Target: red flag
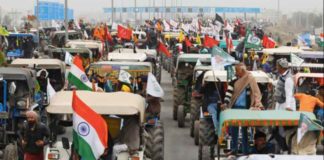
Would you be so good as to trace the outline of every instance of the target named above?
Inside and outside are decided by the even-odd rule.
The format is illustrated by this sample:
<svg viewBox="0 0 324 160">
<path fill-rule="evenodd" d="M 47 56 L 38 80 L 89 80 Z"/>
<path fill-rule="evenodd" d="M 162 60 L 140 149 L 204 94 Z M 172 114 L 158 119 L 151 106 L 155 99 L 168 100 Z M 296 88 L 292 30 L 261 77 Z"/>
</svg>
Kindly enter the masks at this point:
<svg viewBox="0 0 324 160">
<path fill-rule="evenodd" d="M 171 54 L 165 45 L 161 42 L 160 43 L 159 41 L 157 50 L 163 52 L 167 57 L 171 57 Z"/>
<path fill-rule="evenodd" d="M 108 42 L 113 43 L 113 40 L 108 28 L 108 26 L 106 26 L 104 32 L 104 39 L 110 41 Z"/>
<path fill-rule="evenodd" d="M 232 39 L 231 34 L 229 31 L 226 35 L 226 45 L 228 53 L 232 52 L 231 51 L 232 48 L 233 50 L 233 43 Z"/>
<path fill-rule="evenodd" d="M 187 47 L 192 47 L 192 44 L 188 38 L 186 36 L 185 41 L 185 43 Z"/>
<path fill-rule="evenodd" d="M 121 38 L 127 40 L 131 40 L 132 34 L 132 30 L 125 28 L 120 25 L 118 25 L 118 34 L 117 34 L 119 38 Z"/>
<path fill-rule="evenodd" d="M 209 48 L 213 48 L 212 47 L 219 44 L 219 41 L 216 40 L 206 35 L 205 34 L 204 42 L 204 46 Z"/>
<path fill-rule="evenodd" d="M 273 39 L 268 37 L 269 36 L 264 35 L 263 38 L 263 43 L 262 44 L 264 48 L 275 48 L 276 43 Z"/>
</svg>

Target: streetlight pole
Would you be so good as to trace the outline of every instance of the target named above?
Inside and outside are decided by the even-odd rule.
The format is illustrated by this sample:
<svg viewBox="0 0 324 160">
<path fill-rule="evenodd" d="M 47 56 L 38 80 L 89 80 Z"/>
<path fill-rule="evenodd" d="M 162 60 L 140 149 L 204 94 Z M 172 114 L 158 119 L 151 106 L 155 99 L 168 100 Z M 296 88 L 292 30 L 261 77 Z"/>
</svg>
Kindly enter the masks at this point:
<svg viewBox="0 0 324 160">
<path fill-rule="evenodd" d="M 68 39 L 68 0 L 65 0 L 65 13 L 64 11 L 65 15 L 65 40 L 67 43 Z"/>
</svg>

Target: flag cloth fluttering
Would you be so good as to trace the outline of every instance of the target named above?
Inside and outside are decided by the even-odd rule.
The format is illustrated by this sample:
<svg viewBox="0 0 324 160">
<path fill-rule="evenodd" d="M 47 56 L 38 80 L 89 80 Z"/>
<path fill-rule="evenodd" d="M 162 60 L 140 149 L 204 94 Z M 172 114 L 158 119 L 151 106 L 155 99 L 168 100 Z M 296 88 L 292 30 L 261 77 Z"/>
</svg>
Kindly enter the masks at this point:
<svg viewBox="0 0 324 160">
<path fill-rule="evenodd" d="M 186 36 L 185 41 L 185 43 L 187 47 L 192 47 L 192 44 L 188 38 Z"/>
<path fill-rule="evenodd" d="M 57 93 L 56 92 L 52 86 L 50 82 L 50 80 L 48 77 L 47 82 L 47 99 L 48 103 L 50 103 L 50 99 L 53 97 L 55 97 L 53 96 Z"/>
<path fill-rule="evenodd" d="M 181 43 L 185 40 L 185 36 L 183 32 L 184 31 L 180 31 L 178 38 L 179 43 Z"/>
<path fill-rule="evenodd" d="M 324 47 L 324 33 L 321 33 L 318 37 L 317 36 L 315 40 L 319 47 Z"/>
<path fill-rule="evenodd" d="M 157 97 L 162 97 L 164 96 L 164 92 L 162 88 L 159 84 L 155 77 L 152 73 L 148 73 L 147 88 L 147 93 L 152 96 Z"/>
<path fill-rule="evenodd" d="M 68 82 L 71 84 L 76 86 L 78 90 L 92 90 L 92 84 L 89 80 L 85 72 L 84 68 L 82 64 L 82 60 L 77 54 L 74 58 L 73 63 L 71 66 L 71 69 L 68 75 Z"/>
<path fill-rule="evenodd" d="M 201 44 L 201 39 L 199 34 L 197 34 L 196 40 L 196 44 L 201 45 L 202 43 Z"/>
<path fill-rule="evenodd" d="M 0 35 L 3 36 L 9 36 L 10 33 L 4 28 L 5 27 L 0 26 Z"/>
<path fill-rule="evenodd" d="M 157 50 L 163 53 L 168 57 L 171 57 L 171 54 L 167 48 L 163 43 L 159 41 L 158 44 Z"/>
<path fill-rule="evenodd" d="M 305 60 L 299 57 L 293 53 L 291 53 L 291 60 L 292 66 L 297 67 L 299 67 L 304 61 Z"/>
<path fill-rule="evenodd" d="M 205 35 L 204 42 L 204 46 L 210 48 L 211 48 L 218 45 L 219 43 L 220 42 L 212 38 L 207 35 Z"/>
<path fill-rule="evenodd" d="M 224 70 L 224 66 L 230 65 L 236 62 L 234 57 L 231 56 L 222 49 L 216 46 L 214 46 L 212 50 L 212 56 L 211 60 L 212 68 L 215 70 Z"/>
<path fill-rule="evenodd" d="M 250 30 L 248 30 L 246 34 L 244 42 L 245 44 L 245 48 L 250 48 L 259 49 L 261 46 L 261 40 Z"/>
<path fill-rule="evenodd" d="M 117 34 L 119 38 L 121 38 L 127 40 L 131 40 L 132 36 L 132 30 L 127 28 L 122 27 L 124 26 L 118 25 L 117 30 L 118 30 L 118 34 Z"/>
<path fill-rule="evenodd" d="M 120 70 L 118 80 L 125 83 L 130 84 L 131 84 L 130 80 L 131 76 L 131 74 L 124 70 Z"/>
<path fill-rule="evenodd" d="M 86 104 L 76 95 L 76 91 L 73 91 L 72 105 L 73 111 L 73 143 L 75 151 L 80 155 L 82 159 L 89 160 L 95 160 L 99 159 L 104 152 L 108 145 L 108 127 L 106 121 L 98 114 Z"/>
<path fill-rule="evenodd" d="M 275 48 L 276 42 L 271 38 L 265 35 L 263 36 L 263 40 L 262 44 L 264 48 Z"/>
<path fill-rule="evenodd" d="M 318 131 L 323 130 L 323 126 L 322 126 L 318 124 L 312 120 L 306 115 L 302 113 L 301 112 L 300 116 L 298 128 L 297 133 L 297 144 L 299 144 L 299 143 L 305 134 L 309 131 Z"/>
</svg>

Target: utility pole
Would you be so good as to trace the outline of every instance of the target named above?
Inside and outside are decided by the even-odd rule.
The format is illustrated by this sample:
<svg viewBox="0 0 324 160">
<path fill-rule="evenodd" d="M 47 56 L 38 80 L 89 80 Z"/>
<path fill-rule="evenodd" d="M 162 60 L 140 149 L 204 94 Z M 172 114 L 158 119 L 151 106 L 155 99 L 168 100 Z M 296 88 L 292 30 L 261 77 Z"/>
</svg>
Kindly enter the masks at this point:
<svg viewBox="0 0 324 160">
<path fill-rule="evenodd" d="M 111 17 L 111 21 L 113 25 L 114 19 L 114 0 L 111 0 L 111 10 L 112 8 Z"/>
<path fill-rule="evenodd" d="M 279 24 L 280 20 L 280 0 L 277 0 L 277 21 Z"/>
<path fill-rule="evenodd" d="M 65 40 L 67 43 L 68 39 L 68 0 L 65 0 Z"/>
<path fill-rule="evenodd" d="M 137 26 L 137 0 L 135 0 L 135 26 Z"/>
<path fill-rule="evenodd" d="M 40 41 L 39 26 L 40 26 L 39 13 L 39 0 L 37 0 L 36 5 L 36 13 L 37 21 L 36 19 L 37 23 L 36 21 L 37 33 L 37 39 L 38 37 L 37 43 L 39 47 Z"/>
</svg>

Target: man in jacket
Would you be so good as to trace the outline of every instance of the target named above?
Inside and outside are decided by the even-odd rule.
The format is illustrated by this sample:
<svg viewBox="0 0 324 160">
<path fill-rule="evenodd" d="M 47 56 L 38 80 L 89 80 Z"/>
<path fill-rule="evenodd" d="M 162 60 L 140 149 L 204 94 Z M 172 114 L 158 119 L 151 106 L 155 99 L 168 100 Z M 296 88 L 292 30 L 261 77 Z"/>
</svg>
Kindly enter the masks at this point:
<svg viewBox="0 0 324 160">
<path fill-rule="evenodd" d="M 22 133 L 22 146 L 24 150 L 24 160 L 43 160 L 44 158 L 44 152 L 43 154 L 44 147 L 47 143 L 47 139 L 49 136 L 49 130 L 45 125 L 40 122 L 37 113 L 33 111 L 28 111 L 26 114 L 28 123 L 25 124 Z"/>
</svg>

